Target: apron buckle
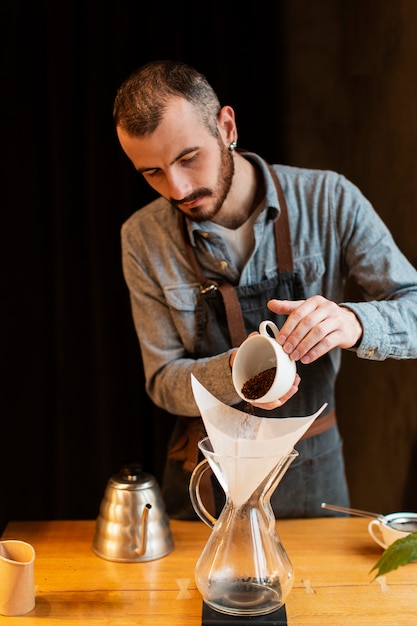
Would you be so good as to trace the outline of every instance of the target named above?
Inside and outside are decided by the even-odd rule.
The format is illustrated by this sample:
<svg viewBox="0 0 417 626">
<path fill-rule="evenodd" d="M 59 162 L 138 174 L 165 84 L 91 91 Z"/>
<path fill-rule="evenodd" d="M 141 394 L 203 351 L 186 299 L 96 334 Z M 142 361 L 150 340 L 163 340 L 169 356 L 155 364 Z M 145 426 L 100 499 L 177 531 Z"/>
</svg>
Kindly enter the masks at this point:
<svg viewBox="0 0 417 626">
<path fill-rule="evenodd" d="M 219 287 L 215 284 L 210 284 L 210 285 L 203 287 L 201 287 L 200 292 L 202 294 L 204 294 L 210 291 L 219 289 L 217 288 Z"/>
</svg>

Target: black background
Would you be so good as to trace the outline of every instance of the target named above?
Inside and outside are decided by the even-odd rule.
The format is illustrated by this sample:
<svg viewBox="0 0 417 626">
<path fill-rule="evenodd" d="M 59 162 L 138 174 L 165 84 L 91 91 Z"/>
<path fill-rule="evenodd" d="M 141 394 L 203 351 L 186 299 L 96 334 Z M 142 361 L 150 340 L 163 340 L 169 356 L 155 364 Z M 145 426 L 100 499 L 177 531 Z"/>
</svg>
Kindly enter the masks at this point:
<svg viewBox="0 0 417 626">
<path fill-rule="evenodd" d="M 59 3 L 7 0 L 2 3 L 3 112 L 2 117 L 2 390 L 0 440 L 0 527 L 9 519 L 76 519 L 96 517 L 107 479 L 126 461 L 139 461 L 160 480 L 166 440 L 172 424 L 169 417 L 154 407 L 146 396 L 139 350 L 131 318 L 128 293 L 122 276 L 120 254 L 120 228 L 126 217 L 153 197 L 118 146 L 112 122 L 112 103 L 118 85 L 134 68 L 154 58 L 172 58 L 189 62 L 206 74 L 224 104 L 230 104 L 236 109 L 240 146 L 256 151 L 272 162 L 287 162 L 289 155 L 289 128 L 288 69 L 294 47 L 307 58 L 310 52 L 297 37 L 297 25 L 288 26 L 287 12 L 292 0 L 240 4 L 237 11 L 227 2 L 186 2 L 156 3 L 122 0 L 112 4 L 89 0 Z M 323 40 L 339 32 L 346 16 L 344 2 L 316 1 L 313 42 L 318 48 Z M 325 84 L 327 59 L 319 60 L 314 70 Z M 296 0 L 302 22 L 303 8 L 312 10 L 309 0 Z M 328 137 L 331 155 L 337 153 L 336 138 Z M 347 3 L 360 15 L 362 2 Z"/>
</svg>

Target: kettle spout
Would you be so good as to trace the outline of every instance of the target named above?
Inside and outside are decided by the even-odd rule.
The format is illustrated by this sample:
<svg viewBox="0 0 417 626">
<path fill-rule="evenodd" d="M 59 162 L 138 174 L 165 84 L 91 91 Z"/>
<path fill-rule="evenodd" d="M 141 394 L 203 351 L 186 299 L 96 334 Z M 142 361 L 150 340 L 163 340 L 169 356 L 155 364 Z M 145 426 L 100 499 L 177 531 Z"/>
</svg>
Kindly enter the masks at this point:
<svg viewBox="0 0 417 626">
<path fill-rule="evenodd" d="M 141 521 L 141 535 L 140 544 L 134 551 L 138 556 L 142 556 L 146 553 L 147 541 L 148 521 L 149 511 L 152 507 L 151 503 L 147 503 L 144 507 L 142 514 Z"/>
</svg>

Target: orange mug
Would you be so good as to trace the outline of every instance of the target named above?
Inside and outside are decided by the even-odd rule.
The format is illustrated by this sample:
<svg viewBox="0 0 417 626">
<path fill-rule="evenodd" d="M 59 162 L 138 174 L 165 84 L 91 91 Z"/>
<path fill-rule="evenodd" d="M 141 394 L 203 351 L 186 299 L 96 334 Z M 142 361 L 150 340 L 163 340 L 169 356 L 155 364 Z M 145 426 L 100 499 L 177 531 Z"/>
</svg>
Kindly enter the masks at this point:
<svg viewBox="0 0 417 626">
<path fill-rule="evenodd" d="M 35 550 L 29 543 L 18 540 L 1 540 L 0 546 L 0 615 L 9 616 L 17 616 L 25 614 L 29 612 L 35 607 L 34 567 L 35 555 Z"/>
</svg>

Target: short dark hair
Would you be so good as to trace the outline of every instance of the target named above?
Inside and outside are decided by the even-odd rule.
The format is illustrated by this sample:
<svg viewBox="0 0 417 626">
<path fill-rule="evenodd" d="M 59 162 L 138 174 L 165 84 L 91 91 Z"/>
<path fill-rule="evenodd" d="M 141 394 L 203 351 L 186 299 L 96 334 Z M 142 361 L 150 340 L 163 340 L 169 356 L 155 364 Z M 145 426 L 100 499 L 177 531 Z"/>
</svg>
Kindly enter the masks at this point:
<svg viewBox="0 0 417 626">
<path fill-rule="evenodd" d="M 169 101 L 174 97 L 180 97 L 184 98 L 195 106 L 204 124 L 214 136 L 218 136 L 217 121 L 217 116 L 220 109 L 219 99 L 204 75 L 192 67 L 182 62 L 167 61 L 154 61 L 140 67 L 125 80 L 117 91 L 113 109 L 113 117 L 115 124 L 132 136 L 143 136 L 154 132 L 163 119 Z"/>
</svg>

